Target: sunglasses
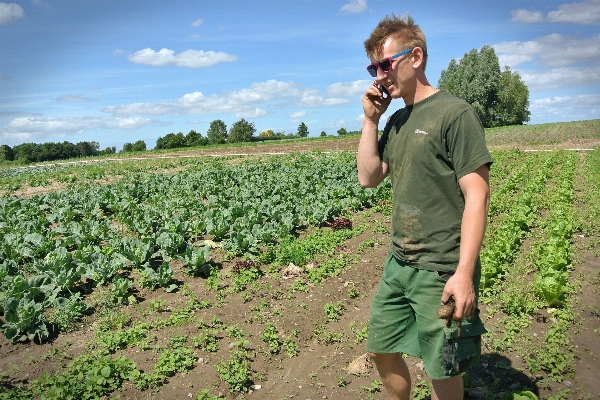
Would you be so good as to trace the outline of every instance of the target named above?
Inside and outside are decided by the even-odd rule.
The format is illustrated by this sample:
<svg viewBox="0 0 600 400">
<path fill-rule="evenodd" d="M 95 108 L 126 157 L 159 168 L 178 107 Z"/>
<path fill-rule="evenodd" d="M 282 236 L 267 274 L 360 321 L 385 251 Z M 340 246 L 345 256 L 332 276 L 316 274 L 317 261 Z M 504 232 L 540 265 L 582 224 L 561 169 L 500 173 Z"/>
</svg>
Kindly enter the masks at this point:
<svg viewBox="0 0 600 400">
<path fill-rule="evenodd" d="M 377 69 L 379 68 L 382 72 L 386 73 L 392 70 L 392 66 L 393 60 L 401 56 L 411 52 L 415 49 L 411 48 L 403 51 L 392 56 L 386 58 L 379 62 L 370 65 L 366 68 L 369 73 L 372 77 L 377 77 Z"/>
</svg>

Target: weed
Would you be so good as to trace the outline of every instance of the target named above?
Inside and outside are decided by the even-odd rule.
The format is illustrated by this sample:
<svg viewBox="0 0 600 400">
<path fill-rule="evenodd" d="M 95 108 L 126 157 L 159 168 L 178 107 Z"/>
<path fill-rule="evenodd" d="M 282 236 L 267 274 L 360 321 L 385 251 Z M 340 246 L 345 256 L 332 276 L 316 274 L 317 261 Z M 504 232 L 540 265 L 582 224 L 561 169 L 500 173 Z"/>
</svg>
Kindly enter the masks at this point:
<svg viewBox="0 0 600 400">
<path fill-rule="evenodd" d="M 382 384 L 382 383 L 380 380 L 376 379 L 371 384 L 371 386 L 362 386 L 361 388 L 363 389 L 369 393 L 377 393 L 381 392 Z"/>
<path fill-rule="evenodd" d="M 204 329 L 197 334 L 199 335 L 193 336 L 191 340 L 194 346 L 206 352 L 218 352 L 218 342 L 219 340 L 217 336 L 219 330 L 215 329 Z"/>
<path fill-rule="evenodd" d="M 277 332 L 277 331 L 274 325 L 270 323 L 268 323 L 260 337 L 263 341 L 269 345 L 269 352 L 272 354 L 277 354 L 280 352 L 281 346 Z"/>
<path fill-rule="evenodd" d="M 412 391 L 413 397 L 414 400 L 430 400 L 431 398 L 431 389 L 427 384 L 425 380 L 419 380 L 415 385 L 415 386 Z"/>
<path fill-rule="evenodd" d="M 325 321 L 333 322 L 338 321 L 342 311 L 346 309 L 345 308 L 344 304 L 340 301 L 339 301 L 335 304 L 331 303 L 327 303 L 324 305 Z"/>
<path fill-rule="evenodd" d="M 356 328 L 356 324 L 357 323 L 353 322 L 350 325 L 350 330 L 354 333 L 355 337 L 355 343 L 358 344 L 362 342 L 367 339 L 368 335 L 369 328 L 368 324 L 364 323 L 361 323 L 361 328 L 359 329 Z"/>
</svg>

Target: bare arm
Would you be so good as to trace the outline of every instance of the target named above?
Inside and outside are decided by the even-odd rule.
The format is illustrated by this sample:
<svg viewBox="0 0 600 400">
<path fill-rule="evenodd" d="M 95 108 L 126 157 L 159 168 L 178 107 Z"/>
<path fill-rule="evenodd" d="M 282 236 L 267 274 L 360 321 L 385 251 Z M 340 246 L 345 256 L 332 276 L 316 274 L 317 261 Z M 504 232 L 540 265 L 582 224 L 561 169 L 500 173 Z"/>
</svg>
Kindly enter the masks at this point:
<svg viewBox="0 0 600 400">
<path fill-rule="evenodd" d="M 391 97 L 383 98 L 381 91 L 377 88 L 375 82 L 365 93 L 362 100 L 364 113 L 362 132 L 357 155 L 358 179 L 362 187 L 375 187 L 380 184 L 390 171 L 388 165 L 381 160 L 378 150 L 378 126 L 380 118 L 387 109 L 391 101 Z"/>
<path fill-rule="evenodd" d="M 452 294 L 456 303 L 456 307 L 454 315 L 455 320 L 463 319 L 471 314 L 475 309 L 475 297 L 473 279 L 476 263 L 485 233 L 490 196 L 489 183 L 489 168 L 486 163 L 473 172 L 459 179 L 459 185 L 465 198 L 465 206 L 461 226 L 461 233 L 459 263 L 456 272 L 447 282 L 442 297 L 442 302 L 446 302 Z"/>
</svg>

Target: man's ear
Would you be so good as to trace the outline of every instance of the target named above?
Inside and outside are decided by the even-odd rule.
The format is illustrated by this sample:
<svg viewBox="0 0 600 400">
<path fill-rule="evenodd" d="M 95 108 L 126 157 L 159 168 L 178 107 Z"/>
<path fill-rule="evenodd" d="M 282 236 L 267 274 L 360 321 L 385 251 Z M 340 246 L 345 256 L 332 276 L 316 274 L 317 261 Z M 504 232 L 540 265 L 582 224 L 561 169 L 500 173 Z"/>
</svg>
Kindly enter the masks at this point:
<svg viewBox="0 0 600 400">
<path fill-rule="evenodd" d="M 417 69 L 422 66 L 424 55 L 422 48 L 416 46 L 412 52 L 413 64 L 413 69 Z"/>
</svg>

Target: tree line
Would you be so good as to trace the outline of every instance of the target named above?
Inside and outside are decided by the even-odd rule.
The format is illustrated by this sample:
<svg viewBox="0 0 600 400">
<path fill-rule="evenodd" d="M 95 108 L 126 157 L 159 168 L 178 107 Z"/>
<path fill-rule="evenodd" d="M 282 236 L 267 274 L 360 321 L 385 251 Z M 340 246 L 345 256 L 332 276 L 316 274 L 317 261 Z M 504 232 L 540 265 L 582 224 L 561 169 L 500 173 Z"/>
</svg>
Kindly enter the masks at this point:
<svg viewBox="0 0 600 400">
<path fill-rule="evenodd" d="M 438 88 L 449 92 L 471 104 L 486 128 L 513 125 L 522 125 L 530 120 L 529 102 L 529 91 L 518 73 L 507 66 L 501 72 L 498 58 L 493 48 L 486 45 L 479 50 L 473 49 L 459 61 L 451 60 L 447 69 L 442 71 L 438 84 Z M 192 129 L 188 134 L 178 133 L 170 133 L 157 139 L 154 149 L 171 149 L 246 142 L 276 140 L 307 137 L 309 133 L 307 125 L 301 121 L 296 133 L 275 132 L 269 129 L 256 135 L 256 126 L 242 118 L 234 123 L 229 129 L 223 120 L 218 119 L 211 122 L 205 136 Z M 60 143 L 25 143 L 12 147 L 5 145 L 0 145 L 0 161 L 9 161 L 18 160 L 25 163 L 57 160 L 117 153 L 115 147 L 109 147 L 100 152 L 98 142 L 81 142 L 74 144 L 66 142 Z M 147 145 L 142 139 L 132 143 L 125 143 L 121 152 L 138 152 L 147 150 Z M 336 132 L 340 136 L 360 133 L 360 131 L 348 131 L 342 127 Z M 328 136 L 323 130 L 319 136 Z"/>
<path fill-rule="evenodd" d="M 99 147 L 99 143 L 94 141 L 90 142 L 84 141 L 75 144 L 65 141 L 61 143 L 48 142 L 40 144 L 36 143 L 25 143 L 11 147 L 7 145 L 0 145 L 0 161 L 11 161 L 18 160 L 26 163 L 48 161 L 62 160 L 72 158 L 95 156 L 116 153 L 116 147 L 108 147 L 100 152 Z"/>
</svg>

